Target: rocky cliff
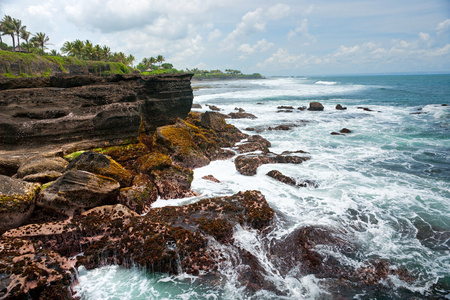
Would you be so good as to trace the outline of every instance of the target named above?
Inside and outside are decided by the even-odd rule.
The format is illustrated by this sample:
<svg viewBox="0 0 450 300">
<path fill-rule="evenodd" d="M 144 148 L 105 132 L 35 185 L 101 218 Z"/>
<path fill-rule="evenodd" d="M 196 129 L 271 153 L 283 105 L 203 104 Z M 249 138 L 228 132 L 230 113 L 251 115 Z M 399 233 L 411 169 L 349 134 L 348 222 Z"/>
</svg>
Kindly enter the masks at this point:
<svg viewBox="0 0 450 300">
<path fill-rule="evenodd" d="M 0 155 L 6 151 L 26 152 L 43 146 L 52 147 L 58 146 L 64 149 L 90 148 L 136 141 L 140 133 L 148 133 L 154 131 L 157 127 L 173 123 L 179 118 L 185 118 L 189 112 L 192 104 L 193 96 L 190 84 L 191 74 L 184 74 L 153 76 L 132 75 L 116 75 L 108 77 L 100 77 L 89 75 L 66 75 L 44 78 L 0 79 Z"/>
</svg>

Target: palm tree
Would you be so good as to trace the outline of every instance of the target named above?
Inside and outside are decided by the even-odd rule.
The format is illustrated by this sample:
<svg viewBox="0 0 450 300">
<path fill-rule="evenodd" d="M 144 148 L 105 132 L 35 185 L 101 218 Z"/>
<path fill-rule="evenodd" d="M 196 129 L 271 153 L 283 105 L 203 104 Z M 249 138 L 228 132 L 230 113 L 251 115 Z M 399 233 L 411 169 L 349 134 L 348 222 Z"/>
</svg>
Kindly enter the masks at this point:
<svg viewBox="0 0 450 300">
<path fill-rule="evenodd" d="M 106 63 L 108 61 L 110 56 L 111 56 L 111 52 L 110 47 L 104 46 L 102 48 L 102 61 L 103 59 Z"/>
<path fill-rule="evenodd" d="M 48 48 L 44 46 L 47 44 L 47 45 L 51 44 L 49 42 L 48 44 L 49 38 L 45 33 L 39 32 L 37 33 L 36 33 L 32 39 L 39 47 L 41 47 L 42 52 L 44 55 L 44 48 Z"/>
<path fill-rule="evenodd" d="M 149 59 L 150 67 L 157 62 L 157 59 L 153 57 L 150 57 Z"/>
<path fill-rule="evenodd" d="M 124 62 L 125 65 L 130 66 L 134 63 L 132 62 L 135 61 L 135 57 L 131 54 L 127 56 Z"/>
<path fill-rule="evenodd" d="M 26 26 L 23 26 L 20 32 L 21 38 L 26 41 L 27 47 L 27 51 L 30 52 L 29 44 L 29 40 L 30 36 L 31 33 L 26 30 Z"/>
<path fill-rule="evenodd" d="M 158 55 L 156 59 L 156 62 L 160 62 L 159 63 L 161 67 L 162 62 L 166 61 L 165 60 L 165 59 L 162 55 Z"/>
<path fill-rule="evenodd" d="M 13 51 L 15 51 L 15 43 L 14 36 L 15 32 L 13 23 L 13 19 L 11 16 L 5 15 L 2 21 L 1 21 L 3 29 L 3 35 L 11 35 L 13 44 Z"/>
<path fill-rule="evenodd" d="M 3 26 L 3 24 L 4 23 L 0 22 L 0 50 L 3 50 L 3 46 L 2 37 L 4 31 Z"/>
<path fill-rule="evenodd" d="M 21 20 L 20 20 L 13 18 L 12 23 L 12 27 L 13 29 L 16 34 L 17 38 L 17 44 L 20 48 L 20 32 L 23 27 L 26 31 L 26 26 L 22 26 L 22 24 Z"/>
<path fill-rule="evenodd" d="M 69 42 L 71 41 L 66 41 L 61 48 L 62 49 L 60 49 L 63 54 L 68 54 L 66 55 L 71 56 L 75 55 L 73 53 L 73 43 Z"/>
</svg>

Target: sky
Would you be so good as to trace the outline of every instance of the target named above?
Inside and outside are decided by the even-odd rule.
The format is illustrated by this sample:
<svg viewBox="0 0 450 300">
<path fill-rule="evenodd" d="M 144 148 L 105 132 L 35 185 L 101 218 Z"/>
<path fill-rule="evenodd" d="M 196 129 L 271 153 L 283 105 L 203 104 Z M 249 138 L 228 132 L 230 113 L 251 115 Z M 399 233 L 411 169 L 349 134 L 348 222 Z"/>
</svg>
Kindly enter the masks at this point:
<svg viewBox="0 0 450 300">
<path fill-rule="evenodd" d="M 257 73 L 267 76 L 305 76 L 309 75 L 440 72 L 450 73 L 450 0 L 236 0 L 0 0 L 0 19 L 5 15 L 20 19 L 31 33 L 44 32 L 50 37 L 49 49 L 55 49 L 59 51 L 65 41 L 89 40 L 95 44 L 108 45 L 114 53 L 119 51 L 136 56 L 135 66 L 145 57 L 161 55 L 177 69 L 195 68 L 208 70 L 219 69 L 236 69 L 248 74 Z M 12 44 L 10 36 L 3 36 L 4 43 Z"/>
</svg>

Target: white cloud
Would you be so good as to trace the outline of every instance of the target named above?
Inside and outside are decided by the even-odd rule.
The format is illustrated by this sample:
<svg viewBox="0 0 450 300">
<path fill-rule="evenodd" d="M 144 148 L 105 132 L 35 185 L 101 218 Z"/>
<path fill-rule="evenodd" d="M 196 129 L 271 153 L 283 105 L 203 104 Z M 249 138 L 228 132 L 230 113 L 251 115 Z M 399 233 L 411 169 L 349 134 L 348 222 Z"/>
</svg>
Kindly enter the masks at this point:
<svg viewBox="0 0 450 300">
<path fill-rule="evenodd" d="M 215 31 L 210 32 L 208 36 L 208 40 L 211 41 L 215 40 L 221 37 L 222 36 L 222 32 L 218 29 L 213 30 Z"/>
<path fill-rule="evenodd" d="M 448 33 L 450 30 L 450 19 L 446 19 L 446 20 L 438 24 L 438 27 L 437 25 L 436 30 L 439 35 Z"/>
<path fill-rule="evenodd" d="M 277 20 L 281 19 L 285 17 L 289 14 L 291 10 L 290 6 L 280 3 L 276 5 L 271 7 L 267 10 L 266 17 L 271 20 Z"/>
<path fill-rule="evenodd" d="M 299 26 L 294 30 L 290 30 L 290 32 L 288 34 L 288 39 L 290 40 L 297 36 L 298 33 L 300 33 L 301 37 L 305 38 L 309 41 L 312 42 L 316 42 L 316 37 L 315 37 L 309 33 L 308 24 L 308 19 L 304 18 L 306 19 L 303 19 L 300 26 Z"/>
<path fill-rule="evenodd" d="M 249 44 L 241 44 L 243 45 L 239 46 L 238 51 L 248 54 L 252 54 L 256 52 L 262 52 L 266 51 L 271 48 L 274 44 L 270 42 L 269 42 L 265 39 L 263 39 L 259 41 L 254 45 L 252 46 Z"/>
</svg>

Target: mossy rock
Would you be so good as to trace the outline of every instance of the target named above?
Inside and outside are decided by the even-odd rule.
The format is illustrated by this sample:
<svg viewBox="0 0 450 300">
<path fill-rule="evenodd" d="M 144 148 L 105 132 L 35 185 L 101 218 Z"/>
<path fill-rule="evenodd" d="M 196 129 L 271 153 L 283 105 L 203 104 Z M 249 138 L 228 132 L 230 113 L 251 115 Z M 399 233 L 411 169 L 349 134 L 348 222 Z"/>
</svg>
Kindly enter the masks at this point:
<svg viewBox="0 0 450 300">
<path fill-rule="evenodd" d="M 28 183 L 24 181 L 0 175 L 0 234 L 7 230 L 17 227 L 27 220 L 34 210 L 36 196 L 40 188 L 40 184 L 34 183 Z"/>
<path fill-rule="evenodd" d="M 68 165 L 66 170 L 82 170 L 101 175 L 105 176 L 110 177 L 118 181 L 121 185 L 121 187 L 125 187 L 130 185 L 132 178 L 131 173 L 125 169 L 119 164 L 110 157 L 103 154 L 90 151 L 86 151 L 81 154 Z"/>
<path fill-rule="evenodd" d="M 150 173 L 153 170 L 162 170 L 171 166 L 172 164 L 172 159 L 167 155 L 156 152 L 154 152 L 143 156 L 137 159 L 133 165 L 138 172 L 148 174 L 146 173 Z"/>
<path fill-rule="evenodd" d="M 119 193 L 120 184 L 114 179 L 85 171 L 77 170 L 69 170 L 47 187 L 41 191 L 37 200 L 37 205 L 44 208 L 50 209 L 64 215 L 71 216 L 78 210 L 92 208 L 103 205 L 117 203 L 117 197 Z"/>
<path fill-rule="evenodd" d="M 131 209 L 139 214 L 145 213 L 149 211 L 152 203 L 156 201 L 158 196 L 158 192 L 155 184 L 151 180 L 149 176 L 145 174 L 139 174 L 133 179 L 133 183 L 131 187 L 123 188 L 120 190 L 119 199 L 119 203 L 125 205 Z"/>
</svg>

